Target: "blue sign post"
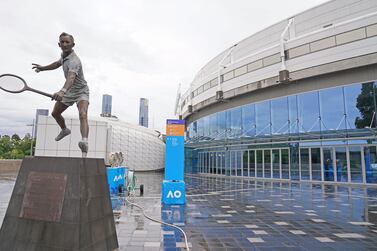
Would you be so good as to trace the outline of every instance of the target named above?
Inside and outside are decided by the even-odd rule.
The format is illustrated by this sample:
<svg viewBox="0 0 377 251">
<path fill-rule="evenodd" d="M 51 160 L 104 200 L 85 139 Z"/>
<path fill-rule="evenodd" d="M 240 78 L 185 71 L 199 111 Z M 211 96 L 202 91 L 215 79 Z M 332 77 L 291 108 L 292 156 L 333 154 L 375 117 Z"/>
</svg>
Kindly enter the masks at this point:
<svg viewBox="0 0 377 251">
<path fill-rule="evenodd" d="M 167 120 L 166 139 L 166 150 L 165 169 L 165 173 L 164 180 L 162 184 L 162 202 L 165 204 L 185 204 L 185 194 L 184 171 L 184 138 L 185 120 Z"/>
</svg>

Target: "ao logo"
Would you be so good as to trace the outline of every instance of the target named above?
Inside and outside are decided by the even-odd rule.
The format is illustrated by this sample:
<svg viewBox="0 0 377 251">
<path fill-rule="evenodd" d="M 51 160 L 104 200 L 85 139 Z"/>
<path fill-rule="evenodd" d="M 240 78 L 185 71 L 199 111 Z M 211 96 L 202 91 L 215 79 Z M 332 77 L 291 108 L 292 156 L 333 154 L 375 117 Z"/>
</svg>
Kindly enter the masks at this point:
<svg viewBox="0 0 377 251">
<path fill-rule="evenodd" d="M 119 176 L 115 176 L 113 180 L 115 182 L 116 182 L 123 179 L 122 175 L 117 175 Z"/>
<path fill-rule="evenodd" d="M 169 191 L 167 195 L 167 198 L 180 198 L 182 195 L 181 191 L 177 190 L 173 192 L 171 191 Z"/>
</svg>

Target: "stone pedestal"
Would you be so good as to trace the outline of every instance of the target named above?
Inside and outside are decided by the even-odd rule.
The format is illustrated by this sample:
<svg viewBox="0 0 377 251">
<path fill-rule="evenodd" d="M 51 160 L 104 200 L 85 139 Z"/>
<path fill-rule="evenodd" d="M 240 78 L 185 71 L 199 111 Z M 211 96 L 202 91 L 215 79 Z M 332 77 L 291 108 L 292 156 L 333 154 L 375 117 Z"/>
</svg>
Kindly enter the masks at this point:
<svg viewBox="0 0 377 251">
<path fill-rule="evenodd" d="M 55 157 L 34 157 L 24 159 L 21 166 L 0 232 L 0 250 L 57 251 L 77 250 L 82 251 L 104 250 L 111 251 L 118 248 L 118 244 L 106 175 L 106 169 L 103 159 Z"/>
</svg>

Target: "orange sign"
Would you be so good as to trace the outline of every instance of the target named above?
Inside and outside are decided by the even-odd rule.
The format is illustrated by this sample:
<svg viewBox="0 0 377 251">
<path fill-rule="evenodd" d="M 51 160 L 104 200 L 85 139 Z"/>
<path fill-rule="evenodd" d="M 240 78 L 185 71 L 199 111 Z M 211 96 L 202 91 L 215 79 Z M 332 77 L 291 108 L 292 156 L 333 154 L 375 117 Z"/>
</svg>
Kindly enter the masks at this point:
<svg viewBox="0 0 377 251">
<path fill-rule="evenodd" d="M 166 127 L 166 135 L 169 136 L 184 136 L 184 134 L 185 126 L 181 124 L 167 124 Z"/>
</svg>

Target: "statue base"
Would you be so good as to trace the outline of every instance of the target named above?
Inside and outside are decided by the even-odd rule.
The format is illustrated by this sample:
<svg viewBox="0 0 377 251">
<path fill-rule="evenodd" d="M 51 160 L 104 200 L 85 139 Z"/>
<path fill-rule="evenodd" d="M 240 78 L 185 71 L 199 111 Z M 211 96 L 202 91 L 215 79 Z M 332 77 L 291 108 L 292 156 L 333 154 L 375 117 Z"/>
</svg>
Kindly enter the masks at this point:
<svg viewBox="0 0 377 251">
<path fill-rule="evenodd" d="M 0 250 L 27 250 L 31 251 L 48 250 L 52 251 L 63 250 L 69 251 L 104 250 L 111 251 L 118 248 L 118 243 L 107 181 L 104 159 L 56 157 L 28 157 L 23 160 L 4 219 L 0 232 Z"/>
</svg>

